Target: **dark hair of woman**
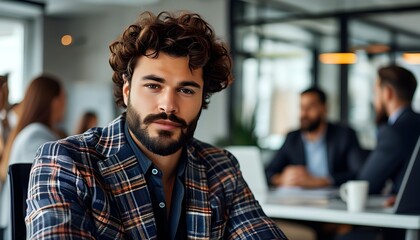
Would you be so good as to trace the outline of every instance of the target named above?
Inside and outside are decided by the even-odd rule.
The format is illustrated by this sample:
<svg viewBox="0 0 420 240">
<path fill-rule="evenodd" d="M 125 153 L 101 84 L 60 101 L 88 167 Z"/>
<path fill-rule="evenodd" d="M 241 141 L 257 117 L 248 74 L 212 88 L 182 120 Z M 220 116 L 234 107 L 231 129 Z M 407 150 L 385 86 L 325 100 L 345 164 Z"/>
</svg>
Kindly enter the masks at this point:
<svg viewBox="0 0 420 240">
<path fill-rule="evenodd" d="M 0 169 L 0 181 L 4 181 L 6 177 L 10 154 L 14 140 L 19 133 L 27 126 L 32 123 L 38 122 L 43 124 L 52 130 L 51 116 L 53 111 L 51 107 L 53 100 L 59 96 L 63 90 L 59 80 L 52 76 L 42 75 L 37 77 L 31 82 L 26 91 L 22 104 L 22 111 L 16 127 L 12 131 L 8 138 L 2 158 Z"/>
</svg>

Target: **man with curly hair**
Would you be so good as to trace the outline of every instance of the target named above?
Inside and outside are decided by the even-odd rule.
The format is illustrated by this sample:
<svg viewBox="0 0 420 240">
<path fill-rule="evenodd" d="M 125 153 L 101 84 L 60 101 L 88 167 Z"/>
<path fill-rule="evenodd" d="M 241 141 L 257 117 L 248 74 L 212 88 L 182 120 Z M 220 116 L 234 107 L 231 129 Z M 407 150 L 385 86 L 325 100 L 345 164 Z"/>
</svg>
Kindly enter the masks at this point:
<svg viewBox="0 0 420 240">
<path fill-rule="evenodd" d="M 28 207 L 26 221 L 29 239 L 230 239 L 286 239 L 283 233 L 264 213 L 242 177 L 237 160 L 228 152 L 197 140 L 193 136 L 202 109 L 207 107 L 210 95 L 227 87 L 232 81 L 230 56 L 223 44 L 216 38 L 212 29 L 199 15 L 191 13 L 172 14 L 164 12 L 156 16 L 149 12 L 141 14 L 139 20 L 127 28 L 119 38 L 110 45 L 111 55 L 109 61 L 113 70 L 114 92 L 117 104 L 127 109 L 124 113 L 105 128 L 95 128 L 79 135 L 43 145 L 38 151 L 31 173 L 28 194 Z"/>
</svg>

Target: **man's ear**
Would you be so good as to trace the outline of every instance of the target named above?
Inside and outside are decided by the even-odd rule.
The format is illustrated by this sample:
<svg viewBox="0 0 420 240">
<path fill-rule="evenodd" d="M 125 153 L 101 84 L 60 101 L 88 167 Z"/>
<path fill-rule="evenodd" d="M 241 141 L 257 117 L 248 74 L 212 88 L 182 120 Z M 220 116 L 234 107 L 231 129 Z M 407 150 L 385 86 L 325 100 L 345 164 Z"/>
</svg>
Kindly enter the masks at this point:
<svg viewBox="0 0 420 240">
<path fill-rule="evenodd" d="M 128 105 L 128 101 L 130 93 L 130 83 L 127 78 L 127 75 L 125 74 L 122 75 L 124 82 L 122 89 L 124 103 L 127 107 Z"/>
<path fill-rule="evenodd" d="M 383 88 L 383 97 L 387 102 L 390 101 L 390 100 L 395 98 L 395 90 L 389 85 L 384 85 Z"/>
</svg>

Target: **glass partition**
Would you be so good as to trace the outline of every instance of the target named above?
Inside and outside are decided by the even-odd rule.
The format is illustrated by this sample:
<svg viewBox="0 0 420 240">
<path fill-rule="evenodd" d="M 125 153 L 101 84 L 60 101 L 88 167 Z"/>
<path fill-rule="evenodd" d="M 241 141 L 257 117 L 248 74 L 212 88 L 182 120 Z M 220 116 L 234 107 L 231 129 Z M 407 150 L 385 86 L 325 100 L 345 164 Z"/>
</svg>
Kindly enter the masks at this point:
<svg viewBox="0 0 420 240">
<path fill-rule="evenodd" d="M 234 56 L 236 81 L 234 85 L 232 101 L 234 112 L 231 123 L 251 126 L 261 148 L 276 149 L 281 145 L 286 133 L 299 127 L 299 92 L 312 85 L 317 85 L 326 91 L 328 99 L 328 118 L 332 121 L 348 124 L 356 130 L 362 146 L 366 148 L 373 148 L 376 143 L 375 115 L 372 103 L 374 83 L 376 79 L 376 72 L 379 67 L 390 64 L 399 64 L 413 71 L 420 80 L 420 55 L 416 55 L 417 59 L 407 61 L 406 53 L 420 53 L 420 30 L 417 25 L 420 20 L 420 4 L 408 0 L 399 4 L 367 5 L 358 1 L 347 5 L 333 0 L 328 6 L 320 4 L 321 1 L 263 1 L 241 0 L 231 2 L 233 12 L 232 21 L 232 45 Z M 318 59 L 321 53 L 346 52 L 355 54 L 357 60 L 351 64 L 325 64 Z M 420 111 L 420 91 L 417 91 L 413 105 L 415 110 Z"/>
<path fill-rule="evenodd" d="M 0 75 L 8 75 L 9 99 L 10 103 L 16 103 L 22 99 L 23 91 L 23 86 L 24 60 L 24 24 L 22 21 L 9 19 L 4 19 L 0 18 L 0 50 L 1 54 L 0 61 Z"/>
</svg>

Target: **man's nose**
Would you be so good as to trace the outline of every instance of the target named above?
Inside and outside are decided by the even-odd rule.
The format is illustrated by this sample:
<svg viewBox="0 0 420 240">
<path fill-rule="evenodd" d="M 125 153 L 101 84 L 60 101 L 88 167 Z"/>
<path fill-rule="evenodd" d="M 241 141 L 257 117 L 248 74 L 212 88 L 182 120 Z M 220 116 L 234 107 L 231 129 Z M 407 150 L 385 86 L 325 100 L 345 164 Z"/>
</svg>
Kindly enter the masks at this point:
<svg viewBox="0 0 420 240">
<path fill-rule="evenodd" d="M 178 106 L 176 93 L 168 90 L 169 91 L 165 91 L 161 96 L 163 97 L 160 100 L 159 107 L 159 111 L 167 113 L 167 114 L 174 113 L 178 112 Z"/>
</svg>

